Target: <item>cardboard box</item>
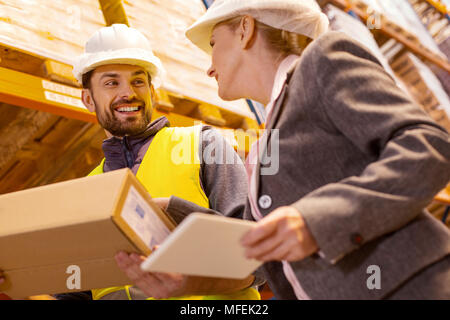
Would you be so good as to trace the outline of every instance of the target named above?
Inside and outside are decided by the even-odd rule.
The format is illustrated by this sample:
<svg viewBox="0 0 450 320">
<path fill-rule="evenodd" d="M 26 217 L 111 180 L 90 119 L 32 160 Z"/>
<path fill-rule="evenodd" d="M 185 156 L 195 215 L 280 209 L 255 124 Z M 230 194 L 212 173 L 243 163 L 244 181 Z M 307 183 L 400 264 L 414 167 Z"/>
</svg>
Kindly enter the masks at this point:
<svg viewBox="0 0 450 320">
<path fill-rule="evenodd" d="M 144 255 L 150 254 L 153 245 L 162 241 L 174 228 L 174 222 L 152 202 L 149 194 L 128 168 L 99 175 L 83 178 L 7 194 L 0 196 L 0 269 L 6 274 L 6 283 L 0 285 L 0 291 L 15 299 L 19 299 L 38 294 L 50 294 L 72 292 L 130 284 L 130 281 L 116 265 L 114 256 L 118 251 L 139 252 Z"/>
</svg>

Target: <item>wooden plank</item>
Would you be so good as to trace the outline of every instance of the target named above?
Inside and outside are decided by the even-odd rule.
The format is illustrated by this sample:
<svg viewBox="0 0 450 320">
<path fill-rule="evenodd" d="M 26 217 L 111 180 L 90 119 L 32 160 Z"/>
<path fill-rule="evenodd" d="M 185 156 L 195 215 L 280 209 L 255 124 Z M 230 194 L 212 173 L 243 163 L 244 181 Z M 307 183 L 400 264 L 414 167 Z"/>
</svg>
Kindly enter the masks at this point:
<svg viewBox="0 0 450 320">
<path fill-rule="evenodd" d="M 85 176 L 98 166 L 104 156 L 102 150 L 97 148 L 92 147 L 88 147 L 84 152 L 80 154 L 77 158 L 73 159 L 72 163 L 68 165 L 66 169 L 58 177 L 56 181 L 65 181 Z M 97 136 L 103 138 L 103 134 L 99 134 L 91 140 L 95 140 Z"/>
<path fill-rule="evenodd" d="M 61 143 L 61 148 L 55 149 L 53 153 L 43 153 L 36 165 L 39 173 L 33 176 L 35 177 L 27 182 L 27 188 L 39 186 L 57 182 L 69 166 L 90 146 L 91 141 L 96 134 L 103 134 L 103 130 L 100 126 L 88 123 L 83 123 L 82 129 L 77 131 L 75 135 L 66 140 Z M 61 137 L 61 132 L 54 134 L 52 138 Z"/>
<path fill-rule="evenodd" d="M 72 66 L 71 66 L 48 59 L 43 62 L 43 68 L 45 77 L 53 81 L 70 85 L 75 86 L 79 86 L 79 85 L 72 72 Z"/>
<path fill-rule="evenodd" d="M 32 74 L 38 76 L 43 76 L 44 74 L 42 68 L 42 61 L 40 58 L 7 46 L 0 43 L 0 67 L 6 68 L 14 70 L 21 72 Z"/>
<path fill-rule="evenodd" d="M 226 124 L 226 121 L 222 116 L 218 108 L 212 105 L 206 104 L 201 104 L 197 106 L 196 110 L 193 115 L 195 117 L 215 126 L 222 127 Z"/>
<path fill-rule="evenodd" d="M 0 135 L 3 139 L 0 139 L 0 172 L 2 171 L 4 166 L 13 159 L 18 151 L 33 138 L 36 133 L 52 118 L 51 114 L 39 112 L 39 111 L 20 108 L 15 119 L 0 129 Z"/>
<path fill-rule="evenodd" d="M 0 103 L 0 115 L 1 113 L 0 122 L 0 129 L 7 125 L 12 121 L 16 119 L 21 110 L 21 108 L 7 104 L 3 103 Z"/>
<path fill-rule="evenodd" d="M 36 165 L 36 161 L 22 161 L 18 160 L 11 169 L 6 172 L 6 174 L 1 177 L 0 184 L 0 194 L 8 193 L 17 191 L 27 189 L 29 179 L 37 172 Z"/>
<path fill-rule="evenodd" d="M 79 124 L 75 123 L 70 124 L 66 123 L 62 123 L 53 129 L 51 133 L 47 135 L 48 140 L 43 142 L 33 140 L 22 148 L 16 155 L 14 165 L 0 177 L 0 193 L 11 192 L 30 188 L 46 184 L 77 178 L 87 175 L 100 161 L 104 157 L 101 148 L 101 142 L 105 138 L 105 134 L 101 126 L 80 122 L 76 120 L 67 120 L 71 122 L 78 122 L 85 126 L 96 126 L 98 129 L 97 134 L 92 137 L 90 141 L 85 141 L 86 150 L 77 149 L 78 155 L 74 154 L 71 150 L 77 147 L 78 140 L 82 141 L 86 139 L 90 139 L 88 130 L 76 130 Z M 54 142 L 59 138 L 61 143 L 57 146 Z M 54 172 L 54 168 L 59 169 L 57 173 Z M 95 147 L 92 146 L 93 142 L 97 144 Z M 72 144 L 68 143 L 72 140 Z"/>
<path fill-rule="evenodd" d="M 170 112 L 174 111 L 175 107 L 173 103 L 171 101 L 169 95 L 166 91 L 159 89 L 157 90 L 156 91 L 156 98 L 154 104 L 155 108 L 156 108 L 161 111 L 166 112 Z"/>
<path fill-rule="evenodd" d="M 221 108 L 220 112 L 224 120 L 226 121 L 225 126 L 231 128 L 237 129 L 239 128 L 243 128 L 244 122 L 244 118 L 239 116 L 235 114 L 222 109 Z"/>
<path fill-rule="evenodd" d="M 190 100 L 185 97 L 181 95 L 171 93 L 171 94 L 168 95 L 171 102 L 174 106 L 174 111 L 178 114 L 189 116 L 193 113 L 194 113 L 199 104 L 198 102 Z"/>
</svg>

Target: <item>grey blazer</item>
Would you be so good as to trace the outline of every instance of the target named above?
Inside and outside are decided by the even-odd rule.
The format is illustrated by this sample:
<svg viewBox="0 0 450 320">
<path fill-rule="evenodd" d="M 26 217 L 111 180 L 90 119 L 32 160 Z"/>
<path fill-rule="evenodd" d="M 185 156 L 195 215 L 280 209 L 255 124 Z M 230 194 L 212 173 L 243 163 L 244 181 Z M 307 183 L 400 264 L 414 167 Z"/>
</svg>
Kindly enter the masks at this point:
<svg viewBox="0 0 450 320">
<path fill-rule="evenodd" d="M 274 107 L 273 115 L 266 129 L 278 129 L 279 141 L 279 169 L 275 175 L 259 175 L 257 195 L 258 204 L 262 214 L 266 215 L 278 207 L 292 205 L 300 211 L 324 255 L 317 254 L 291 265 L 305 292 L 313 299 L 381 299 L 397 288 L 420 270 L 450 254 L 450 232 L 442 223 L 429 215 L 424 209 L 436 193 L 450 181 L 450 138 L 447 132 L 432 120 L 400 90 L 368 49 L 340 32 L 328 32 L 313 42 L 304 52 L 296 66 L 288 75 L 288 81 Z M 278 299 L 295 299 L 292 289 L 283 274 L 280 262 L 265 263 L 261 269 Z M 267 154 L 261 156 L 257 169 L 260 173 L 276 166 L 274 157 L 277 147 L 272 140 L 277 134 L 272 133 L 267 136 Z M 368 289 L 367 282 L 369 276 L 368 267 L 372 265 L 379 266 L 381 274 L 381 289 Z M 248 206 L 244 214 L 246 219 L 253 219 Z"/>
</svg>

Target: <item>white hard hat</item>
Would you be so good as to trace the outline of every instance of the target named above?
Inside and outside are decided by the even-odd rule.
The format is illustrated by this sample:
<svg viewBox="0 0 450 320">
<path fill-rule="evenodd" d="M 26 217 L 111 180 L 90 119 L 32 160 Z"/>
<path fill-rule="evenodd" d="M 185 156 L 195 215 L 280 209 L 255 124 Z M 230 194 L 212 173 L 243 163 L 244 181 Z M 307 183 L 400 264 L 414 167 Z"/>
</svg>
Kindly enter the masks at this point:
<svg viewBox="0 0 450 320">
<path fill-rule="evenodd" d="M 312 39 L 315 39 L 328 30 L 329 22 L 327 16 L 323 13 L 315 0 L 216 0 L 203 16 L 200 17 L 186 32 L 186 37 L 206 53 L 210 54 L 212 50 L 210 44 L 210 40 L 213 28 L 217 24 L 232 18 L 244 15 L 250 15 L 258 21 L 275 28 L 307 36 Z"/>
<path fill-rule="evenodd" d="M 122 24 L 114 24 L 109 27 L 104 27 L 95 32 L 87 42 L 85 48 L 85 53 L 78 57 L 73 64 L 73 73 L 78 82 L 82 84 L 82 75 L 102 65 L 115 64 L 127 64 L 141 66 L 151 75 L 153 87 L 157 88 L 161 85 L 165 72 L 160 59 L 153 54 L 149 41 L 140 31 Z"/>
</svg>

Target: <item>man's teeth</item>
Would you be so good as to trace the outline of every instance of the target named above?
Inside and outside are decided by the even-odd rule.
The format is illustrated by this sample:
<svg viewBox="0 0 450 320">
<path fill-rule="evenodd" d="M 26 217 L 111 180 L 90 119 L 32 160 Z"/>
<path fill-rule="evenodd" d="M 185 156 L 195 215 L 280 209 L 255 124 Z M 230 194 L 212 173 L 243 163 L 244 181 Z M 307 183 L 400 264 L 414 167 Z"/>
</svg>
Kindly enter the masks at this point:
<svg viewBox="0 0 450 320">
<path fill-rule="evenodd" d="M 139 109 L 139 107 L 120 107 L 122 108 L 118 108 L 117 111 L 122 112 L 129 112 L 138 111 Z"/>
</svg>

